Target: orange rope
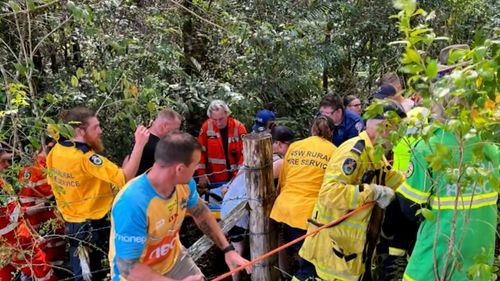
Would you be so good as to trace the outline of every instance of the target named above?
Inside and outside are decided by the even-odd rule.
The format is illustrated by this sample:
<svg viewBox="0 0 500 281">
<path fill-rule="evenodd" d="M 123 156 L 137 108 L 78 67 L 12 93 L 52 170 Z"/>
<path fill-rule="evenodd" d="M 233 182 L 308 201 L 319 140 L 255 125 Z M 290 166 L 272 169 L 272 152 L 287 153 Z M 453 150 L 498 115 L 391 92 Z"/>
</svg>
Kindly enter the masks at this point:
<svg viewBox="0 0 500 281">
<path fill-rule="evenodd" d="M 319 227 L 310 232 L 306 233 L 306 234 L 276 248 L 268 252 L 263 255 L 256 258 L 224 274 L 219 276 L 211 281 L 220 281 L 230 276 L 235 273 L 255 264 L 256 263 L 265 259 L 282 250 L 287 248 L 296 243 L 306 238 L 315 234 L 324 229 L 335 225 L 352 216 L 357 213 L 374 205 L 375 203 L 373 200 L 352 211 L 338 218 L 337 219 Z"/>
</svg>

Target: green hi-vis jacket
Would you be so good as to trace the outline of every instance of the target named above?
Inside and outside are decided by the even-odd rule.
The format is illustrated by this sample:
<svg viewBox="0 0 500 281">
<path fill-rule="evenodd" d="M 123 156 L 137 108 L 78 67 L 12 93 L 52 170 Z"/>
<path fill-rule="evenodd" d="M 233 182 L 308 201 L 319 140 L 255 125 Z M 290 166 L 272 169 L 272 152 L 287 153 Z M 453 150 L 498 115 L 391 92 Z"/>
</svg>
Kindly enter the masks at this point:
<svg viewBox="0 0 500 281">
<path fill-rule="evenodd" d="M 417 236 L 417 241 L 405 272 L 403 280 L 410 281 L 423 281 L 436 280 L 435 273 L 441 278 L 444 267 L 446 272 L 447 280 L 468 280 L 467 273 L 475 263 L 492 264 L 494 254 L 495 232 L 497 224 L 497 190 L 487 182 L 479 182 L 472 171 L 475 167 L 482 169 L 485 174 L 496 173 L 498 179 L 498 172 L 499 154 L 496 146 L 480 142 L 477 138 L 471 138 L 464 143 L 462 156 L 455 135 L 438 129 L 427 143 L 421 140 L 416 144 L 414 153 L 411 158 L 412 172 L 398 190 L 398 196 L 401 200 L 403 211 L 409 219 L 418 219 L 415 213 L 422 206 L 430 209 L 433 215 L 429 216 L 421 223 Z M 430 166 L 428 157 L 434 155 L 438 149 L 438 144 L 445 145 L 453 157 L 453 161 L 442 160 L 446 170 L 437 171 Z M 460 181 L 450 179 L 450 175 L 458 172 L 459 158 L 462 158 L 462 166 L 465 171 L 460 177 Z M 479 161 L 474 156 L 473 151 L 484 156 L 487 160 Z M 477 276 L 469 276 L 474 280 L 482 280 Z M 450 243 L 452 251 L 448 254 Z M 455 216 L 456 222 L 452 224 Z M 469 176 L 469 181 L 465 181 Z"/>
<path fill-rule="evenodd" d="M 320 225 L 328 223 L 374 199 L 373 184 L 387 185 L 395 190 L 404 180 L 404 175 L 391 169 L 383 155 L 380 160 L 374 161 L 374 149 L 366 132 L 362 132 L 359 136 L 344 142 L 335 152 L 329 162 L 315 207 L 312 214 L 312 218 L 315 222 L 308 225 L 309 232 L 315 229 Z M 378 236 L 383 211 L 377 207 L 370 207 L 345 220 L 338 225 L 325 229 L 306 239 L 299 253 L 302 257 L 315 265 L 318 276 L 324 280 L 359 280 L 365 270 L 365 263 L 373 252 Z"/>
</svg>

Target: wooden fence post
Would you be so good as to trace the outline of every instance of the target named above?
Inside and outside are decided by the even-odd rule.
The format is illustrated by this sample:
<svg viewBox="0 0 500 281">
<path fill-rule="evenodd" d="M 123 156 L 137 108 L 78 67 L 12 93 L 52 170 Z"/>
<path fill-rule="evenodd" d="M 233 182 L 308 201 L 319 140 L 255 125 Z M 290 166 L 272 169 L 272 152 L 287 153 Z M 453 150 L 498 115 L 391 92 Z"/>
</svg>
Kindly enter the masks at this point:
<svg viewBox="0 0 500 281">
<path fill-rule="evenodd" d="M 272 162 L 272 143 L 270 134 L 249 134 L 243 137 L 244 147 L 243 151 L 244 157 L 244 163 L 246 171 L 246 182 L 248 202 L 250 209 L 249 231 L 250 233 L 250 248 L 251 258 L 253 259 L 262 255 L 278 246 L 278 234 L 276 224 L 271 222 L 270 215 L 276 196 L 276 192 L 273 181 Z M 253 266 L 252 281 L 273 280 L 278 280 L 279 272 L 273 268 L 277 266 L 277 254 Z"/>
</svg>

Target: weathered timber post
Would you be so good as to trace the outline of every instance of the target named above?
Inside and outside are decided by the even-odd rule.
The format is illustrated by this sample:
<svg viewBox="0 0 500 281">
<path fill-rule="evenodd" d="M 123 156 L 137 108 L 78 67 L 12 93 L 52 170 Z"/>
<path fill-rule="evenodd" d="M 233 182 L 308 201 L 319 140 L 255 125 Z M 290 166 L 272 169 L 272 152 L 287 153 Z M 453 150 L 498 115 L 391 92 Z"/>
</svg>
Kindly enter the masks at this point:
<svg viewBox="0 0 500 281">
<path fill-rule="evenodd" d="M 243 151 L 244 157 L 244 163 L 246 171 L 246 182 L 248 202 L 250 209 L 249 232 L 250 230 L 250 251 L 252 260 L 277 247 L 278 245 L 278 237 L 277 226 L 270 219 L 270 215 L 276 196 L 276 192 L 273 181 L 272 162 L 272 143 L 270 134 L 249 134 L 243 137 L 244 147 Z M 273 268 L 277 266 L 277 255 L 275 255 L 254 265 L 252 276 L 252 281 L 273 280 L 278 280 L 279 272 Z"/>
</svg>

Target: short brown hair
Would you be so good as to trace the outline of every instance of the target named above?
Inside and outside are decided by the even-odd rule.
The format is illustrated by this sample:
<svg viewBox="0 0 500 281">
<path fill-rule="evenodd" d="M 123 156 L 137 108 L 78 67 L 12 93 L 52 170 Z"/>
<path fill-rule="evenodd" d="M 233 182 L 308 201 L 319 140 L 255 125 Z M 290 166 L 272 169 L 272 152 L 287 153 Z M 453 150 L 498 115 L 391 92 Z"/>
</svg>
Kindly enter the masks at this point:
<svg viewBox="0 0 500 281">
<path fill-rule="evenodd" d="M 68 110 L 65 111 L 61 113 L 61 119 L 62 119 L 64 123 L 68 124 L 75 128 L 82 128 L 87 126 L 88 124 L 88 119 L 89 119 L 96 116 L 95 112 L 87 108 L 83 107 L 75 107 L 75 108 Z"/>
<path fill-rule="evenodd" d="M 155 154 L 155 162 L 157 162 L 164 166 L 181 163 L 187 165 L 191 164 L 194 151 L 202 149 L 201 145 L 196 138 L 186 132 L 175 131 L 168 134 L 159 141 L 156 147 Z"/>
<path fill-rule="evenodd" d="M 344 108 L 342 99 L 338 95 L 334 94 L 327 94 L 321 99 L 320 103 L 320 107 L 332 107 L 334 111 L 340 108 Z"/>
<path fill-rule="evenodd" d="M 402 85 L 401 81 L 397 73 L 393 72 L 389 72 L 385 74 L 378 80 L 378 86 L 381 86 L 387 84 L 403 86 Z"/>
</svg>

